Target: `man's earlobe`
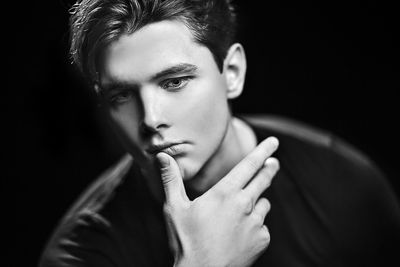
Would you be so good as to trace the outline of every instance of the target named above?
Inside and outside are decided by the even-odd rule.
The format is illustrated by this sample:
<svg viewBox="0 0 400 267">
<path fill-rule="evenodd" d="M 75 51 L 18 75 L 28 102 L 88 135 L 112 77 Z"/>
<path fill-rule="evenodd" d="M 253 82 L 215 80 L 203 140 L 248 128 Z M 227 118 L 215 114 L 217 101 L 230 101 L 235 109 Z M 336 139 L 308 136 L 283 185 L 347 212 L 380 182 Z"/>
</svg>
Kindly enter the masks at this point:
<svg viewBox="0 0 400 267">
<path fill-rule="evenodd" d="M 244 49 L 242 45 L 238 43 L 234 43 L 229 49 L 226 57 L 224 63 L 224 68 L 223 73 L 225 77 L 227 86 L 227 95 L 228 99 L 233 99 L 237 97 L 242 93 L 245 79 L 246 69 L 247 64 L 246 63 L 246 59 Z"/>
</svg>

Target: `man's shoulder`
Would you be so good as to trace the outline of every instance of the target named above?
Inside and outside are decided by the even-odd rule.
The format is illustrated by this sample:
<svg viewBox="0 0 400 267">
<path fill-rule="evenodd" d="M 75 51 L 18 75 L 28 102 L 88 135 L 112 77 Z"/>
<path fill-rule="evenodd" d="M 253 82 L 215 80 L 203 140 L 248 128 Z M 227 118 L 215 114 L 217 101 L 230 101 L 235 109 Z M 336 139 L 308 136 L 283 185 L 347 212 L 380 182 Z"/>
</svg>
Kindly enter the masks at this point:
<svg viewBox="0 0 400 267">
<path fill-rule="evenodd" d="M 287 174 L 299 185 L 304 188 L 316 188 L 325 195 L 330 195 L 334 198 L 337 196 L 331 192 L 347 192 L 347 195 L 352 199 L 359 195 L 359 200 L 363 200 L 367 197 L 376 195 L 375 189 L 380 187 L 382 192 L 387 192 L 391 191 L 386 175 L 384 173 L 375 162 L 375 161 L 359 149 L 340 137 L 328 131 L 298 121 L 277 116 L 270 116 L 257 115 L 246 117 L 247 122 L 252 126 L 256 133 L 261 138 L 265 138 L 271 135 L 276 136 L 280 141 L 280 145 L 275 155 L 279 160 L 281 164 L 281 172 Z"/>
<path fill-rule="evenodd" d="M 313 153 L 319 157 L 324 155 L 328 158 L 332 159 L 333 156 L 347 162 L 353 166 L 366 167 L 370 167 L 374 165 L 372 161 L 367 155 L 357 148 L 343 139 L 331 132 L 298 120 L 276 115 L 255 114 L 251 115 L 242 116 L 253 128 L 259 137 L 266 137 L 269 135 L 273 135 L 279 138 L 290 152 L 295 153 L 297 151 L 300 153 Z"/>
<path fill-rule="evenodd" d="M 74 224 L 77 222 L 84 221 L 86 225 L 89 220 L 100 222 L 104 222 L 107 220 L 103 215 L 105 209 L 111 203 L 116 201 L 115 199 L 119 197 L 117 193 L 119 191 L 123 191 L 124 184 L 132 165 L 133 160 L 131 156 L 127 154 L 122 157 L 100 175 L 90 184 L 86 188 L 70 207 L 62 218 L 58 227 L 58 230 L 65 226 Z"/>
<path fill-rule="evenodd" d="M 259 141 L 271 135 L 275 136 L 281 141 L 275 156 L 279 159 L 281 168 L 266 194 L 273 207 L 269 224 L 269 228 L 277 241 L 271 251 L 279 247 L 286 249 L 286 244 L 301 244 L 301 248 L 321 248 L 320 252 L 327 257 L 345 255 L 348 262 L 361 262 L 359 258 L 371 260 L 379 257 L 376 248 L 380 247 L 392 251 L 399 239 L 400 212 L 398 202 L 390 185 L 383 174 L 370 158 L 358 149 L 341 138 L 332 133 L 298 121 L 277 116 L 253 115 L 241 117 L 254 129 Z M 294 229 L 293 232 L 284 232 L 288 229 Z M 286 255 L 283 249 L 282 255 Z"/>
<path fill-rule="evenodd" d="M 66 214 L 66 217 L 73 216 L 83 210 L 89 210 L 92 212 L 96 212 L 108 202 L 113 195 L 115 191 L 124 181 L 127 175 L 131 168 L 133 160 L 129 154 L 127 154 L 122 157 L 115 163 L 107 169 L 86 188 L 78 198 Z"/>
<path fill-rule="evenodd" d="M 331 133 L 326 131 L 297 120 L 282 116 L 277 115 L 255 114 L 241 116 L 250 124 L 250 125 L 258 130 L 263 130 L 268 131 L 272 134 L 276 134 L 282 136 L 286 136 L 298 139 L 306 142 L 318 144 L 324 146 L 329 146 L 331 142 Z"/>
<path fill-rule="evenodd" d="M 114 233 L 115 226 L 112 215 L 108 214 L 110 209 L 114 213 L 118 213 L 121 207 L 118 203 L 120 197 L 117 193 L 123 186 L 130 170 L 133 159 L 130 155 L 125 155 L 106 170 L 85 189 L 65 214 L 55 229 L 43 252 L 41 259 L 41 266 L 57 266 L 67 258 L 73 256 L 79 258 L 85 249 L 104 247 L 115 240 Z"/>
</svg>

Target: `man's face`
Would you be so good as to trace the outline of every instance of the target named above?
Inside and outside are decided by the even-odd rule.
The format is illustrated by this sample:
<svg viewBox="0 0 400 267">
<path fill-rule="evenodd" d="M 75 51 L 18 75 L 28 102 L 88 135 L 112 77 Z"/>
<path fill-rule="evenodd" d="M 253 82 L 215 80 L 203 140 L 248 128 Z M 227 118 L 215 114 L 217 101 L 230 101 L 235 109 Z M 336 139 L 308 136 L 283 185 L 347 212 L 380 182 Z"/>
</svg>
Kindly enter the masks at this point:
<svg viewBox="0 0 400 267">
<path fill-rule="evenodd" d="M 155 154 L 160 151 L 164 151 L 174 157 L 178 163 L 185 180 L 192 178 L 215 152 L 219 149 L 225 135 L 230 119 L 227 97 L 227 86 L 224 76 L 219 70 L 209 49 L 195 42 L 190 31 L 183 23 L 176 21 L 163 21 L 148 25 L 130 35 L 124 35 L 110 45 L 105 53 L 104 68 L 101 74 L 100 85 L 111 121 L 123 139 L 130 153 L 141 163 L 148 164 L 154 162 Z"/>
</svg>

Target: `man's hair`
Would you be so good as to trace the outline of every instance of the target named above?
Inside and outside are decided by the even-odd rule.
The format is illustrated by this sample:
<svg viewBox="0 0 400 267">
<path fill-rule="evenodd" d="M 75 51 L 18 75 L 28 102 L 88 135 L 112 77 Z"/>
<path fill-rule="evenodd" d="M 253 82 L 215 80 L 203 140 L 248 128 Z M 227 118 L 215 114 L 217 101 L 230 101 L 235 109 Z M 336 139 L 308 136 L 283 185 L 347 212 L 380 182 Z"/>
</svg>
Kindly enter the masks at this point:
<svg viewBox="0 0 400 267">
<path fill-rule="evenodd" d="M 70 10 L 70 35 L 71 41 L 70 52 L 72 60 L 89 80 L 94 81 L 98 79 L 97 70 L 104 48 L 124 34 L 130 34 L 148 24 L 165 20 L 180 20 L 188 27 L 196 42 L 205 46 L 210 50 L 221 72 L 227 51 L 234 41 L 236 24 L 236 17 L 230 0 L 78 0 Z"/>
</svg>

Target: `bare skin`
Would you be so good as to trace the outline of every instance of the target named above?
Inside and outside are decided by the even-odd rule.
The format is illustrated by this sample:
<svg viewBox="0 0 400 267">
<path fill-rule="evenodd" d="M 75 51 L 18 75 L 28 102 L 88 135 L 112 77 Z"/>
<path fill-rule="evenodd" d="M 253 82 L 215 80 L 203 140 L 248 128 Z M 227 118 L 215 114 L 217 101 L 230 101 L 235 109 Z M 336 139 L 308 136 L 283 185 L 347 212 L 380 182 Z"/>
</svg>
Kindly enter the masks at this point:
<svg viewBox="0 0 400 267">
<path fill-rule="evenodd" d="M 264 224 L 264 220 L 270 208 L 269 200 L 259 197 L 269 186 L 279 167 L 278 160 L 270 156 L 278 148 L 278 139 L 271 137 L 261 143 L 246 157 L 215 185 L 200 197 L 190 201 L 186 194 L 179 167 L 175 160 L 167 154 L 162 152 L 157 155 L 161 168 L 161 173 L 166 199 L 164 207 L 171 247 L 175 255 L 175 266 L 250 266 L 268 246 L 270 241 L 269 231 Z"/>
<path fill-rule="evenodd" d="M 228 101 L 239 96 L 243 90 L 246 68 L 246 60 L 243 47 L 237 43 L 231 45 L 224 60 L 222 72 L 218 67 L 210 50 L 195 41 L 190 30 L 181 21 L 162 21 L 149 24 L 132 34 L 125 34 L 111 44 L 105 52 L 100 81 L 97 87 L 104 98 L 104 108 L 111 124 L 123 140 L 127 148 L 141 167 L 152 194 L 160 201 L 164 201 L 162 190 L 165 191 L 165 216 L 170 234 L 169 239 L 174 252 L 176 266 L 249 266 L 269 244 L 269 232 L 263 223 L 270 206 L 268 200 L 259 197 L 269 185 L 279 165 L 276 159 L 269 158 L 279 143 L 274 137 L 262 143 L 256 148 L 256 136 L 245 123 L 232 117 Z M 188 198 L 183 183 L 195 193 L 191 198 L 201 195 L 192 201 Z M 156 159 L 160 160 L 162 181 L 155 165 Z"/>
</svg>

